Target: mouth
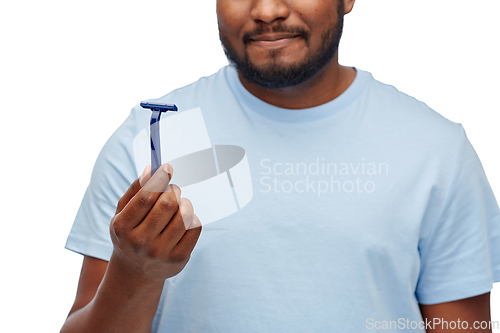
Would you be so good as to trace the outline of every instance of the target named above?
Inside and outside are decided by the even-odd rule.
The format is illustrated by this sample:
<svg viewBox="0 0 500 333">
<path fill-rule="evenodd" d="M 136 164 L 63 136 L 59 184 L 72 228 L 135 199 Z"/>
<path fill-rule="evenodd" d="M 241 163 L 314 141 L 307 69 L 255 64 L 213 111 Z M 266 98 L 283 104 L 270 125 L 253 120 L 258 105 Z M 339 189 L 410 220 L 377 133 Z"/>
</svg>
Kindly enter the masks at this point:
<svg viewBox="0 0 500 333">
<path fill-rule="evenodd" d="M 265 34 L 250 38 L 249 41 L 253 44 L 260 47 L 267 48 L 278 48 L 283 47 L 292 43 L 298 39 L 301 36 L 297 34 Z"/>
</svg>

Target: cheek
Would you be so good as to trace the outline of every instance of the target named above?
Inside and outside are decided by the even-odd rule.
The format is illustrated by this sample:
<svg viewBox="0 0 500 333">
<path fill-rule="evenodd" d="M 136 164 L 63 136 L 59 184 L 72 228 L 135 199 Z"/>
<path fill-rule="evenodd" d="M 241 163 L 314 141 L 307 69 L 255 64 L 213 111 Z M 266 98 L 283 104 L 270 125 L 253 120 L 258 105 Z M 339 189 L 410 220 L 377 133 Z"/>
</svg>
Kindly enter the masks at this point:
<svg viewBox="0 0 500 333">
<path fill-rule="evenodd" d="M 336 11 L 336 7 L 337 1 L 331 0 L 291 0 L 288 2 L 290 7 L 300 20 L 304 22 L 308 27 L 318 29 L 318 26 L 321 31 L 321 26 L 327 26 L 331 24 L 332 20 L 336 20 L 337 15 Z"/>
<path fill-rule="evenodd" d="M 307 13 L 304 11 L 301 17 L 302 21 L 307 27 L 310 33 L 310 44 L 312 49 L 320 48 L 323 41 L 323 37 L 324 33 L 332 29 L 335 25 L 337 21 L 336 10 L 329 7 L 328 8 L 312 12 Z"/>
<path fill-rule="evenodd" d="M 248 1 L 220 0 L 219 0 L 216 7 L 217 9 L 217 17 L 219 26 L 226 36 L 233 38 L 238 35 L 245 24 L 245 20 L 248 16 Z"/>
</svg>

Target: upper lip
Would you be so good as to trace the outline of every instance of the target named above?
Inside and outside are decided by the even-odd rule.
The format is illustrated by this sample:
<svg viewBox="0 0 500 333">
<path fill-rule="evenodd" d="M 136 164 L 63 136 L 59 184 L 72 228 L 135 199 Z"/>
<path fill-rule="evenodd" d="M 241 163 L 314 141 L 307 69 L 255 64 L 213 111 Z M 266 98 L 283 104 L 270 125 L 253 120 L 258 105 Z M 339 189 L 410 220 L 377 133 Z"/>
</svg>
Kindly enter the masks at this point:
<svg viewBox="0 0 500 333">
<path fill-rule="evenodd" d="M 275 33 L 271 34 L 265 34 L 257 36 L 251 38 L 251 40 L 256 41 L 275 41 L 281 39 L 298 37 L 299 36 L 298 34 L 280 33 Z"/>
</svg>

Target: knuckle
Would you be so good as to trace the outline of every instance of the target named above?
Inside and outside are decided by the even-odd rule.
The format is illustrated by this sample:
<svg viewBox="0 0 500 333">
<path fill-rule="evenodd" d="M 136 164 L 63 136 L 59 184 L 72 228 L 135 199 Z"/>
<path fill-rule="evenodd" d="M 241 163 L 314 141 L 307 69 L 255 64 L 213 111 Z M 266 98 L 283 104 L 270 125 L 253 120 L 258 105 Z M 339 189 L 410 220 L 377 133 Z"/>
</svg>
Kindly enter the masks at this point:
<svg viewBox="0 0 500 333">
<path fill-rule="evenodd" d="M 137 181 L 135 181 L 131 184 L 130 189 L 133 192 L 138 192 L 141 188 L 140 183 Z"/>
<path fill-rule="evenodd" d="M 162 249 L 157 247 L 152 247 L 148 249 L 147 253 L 149 257 L 155 259 L 160 260 L 162 259 L 164 254 L 163 253 Z"/>
<path fill-rule="evenodd" d="M 171 252 L 169 256 L 169 260 L 171 263 L 178 264 L 186 262 L 189 258 L 190 257 L 190 253 L 185 253 L 181 251 L 177 250 L 175 250 Z"/>
<path fill-rule="evenodd" d="M 163 195 L 158 201 L 158 203 L 161 209 L 165 211 L 172 211 L 177 209 L 178 205 L 176 201 L 174 199 L 167 195 Z"/>
<path fill-rule="evenodd" d="M 192 223 L 194 216 L 194 212 L 192 203 L 186 198 L 181 198 L 181 201 L 179 205 L 180 217 L 183 221 L 191 221 Z"/>
<path fill-rule="evenodd" d="M 117 207 L 124 206 L 125 202 L 125 199 L 122 197 L 121 197 L 118 202 L 117 205 Z"/>
<path fill-rule="evenodd" d="M 193 212 L 193 206 L 191 201 L 187 198 L 181 198 L 180 206 L 181 204 L 184 210 L 189 211 Z"/>
<path fill-rule="evenodd" d="M 171 184 L 172 187 L 175 192 L 180 195 L 181 193 L 181 188 L 175 184 Z"/>
<path fill-rule="evenodd" d="M 120 220 L 115 218 L 112 220 L 111 227 L 113 232 L 118 238 L 122 238 L 125 234 L 125 228 L 124 223 Z"/>
<path fill-rule="evenodd" d="M 192 214 L 194 215 L 193 217 L 193 221 L 192 228 L 199 228 L 199 229 L 201 233 L 202 225 L 202 224 L 199 218 L 196 214 Z"/>
<path fill-rule="evenodd" d="M 176 201 L 180 201 L 181 194 L 181 190 L 180 187 L 175 184 L 169 184 L 165 192 L 170 193 L 168 194 L 172 196 L 173 199 L 174 197 Z"/>
<path fill-rule="evenodd" d="M 139 234 L 131 237 L 130 242 L 133 248 L 134 248 L 137 250 L 143 250 L 147 248 L 148 240 L 144 235 L 140 234 Z"/>
<path fill-rule="evenodd" d="M 148 207 L 154 204 L 154 194 L 151 192 L 146 191 L 142 191 L 139 196 L 138 201 L 139 205 L 143 207 Z"/>
</svg>

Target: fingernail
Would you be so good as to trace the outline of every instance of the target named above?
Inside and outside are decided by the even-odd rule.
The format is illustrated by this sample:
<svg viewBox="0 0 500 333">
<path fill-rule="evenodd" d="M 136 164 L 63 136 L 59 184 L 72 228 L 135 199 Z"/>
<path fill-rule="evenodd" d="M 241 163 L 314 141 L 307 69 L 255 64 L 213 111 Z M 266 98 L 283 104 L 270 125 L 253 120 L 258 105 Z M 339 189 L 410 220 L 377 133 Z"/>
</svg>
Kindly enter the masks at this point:
<svg viewBox="0 0 500 333">
<path fill-rule="evenodd" d="M 162 168 L 158 170 L 161 172 L 157 172 L 151 177 L 150 178 L 147 174 L 143 180 L 146 181 L 143 187 L 144 190 L 151 192 L 164 192 L 166 187 L 170 181 L 171 177 L 171 176 L 168 172 L 167 173 L 165 168 Z"/>
<path fill-rule="evenodd" d="M 169 164 L 164 164 L 163 167 L 170 175 L 171 177 L 173 174 L 173 167 Z"/>
</svg>

